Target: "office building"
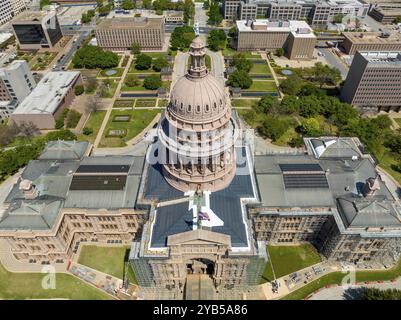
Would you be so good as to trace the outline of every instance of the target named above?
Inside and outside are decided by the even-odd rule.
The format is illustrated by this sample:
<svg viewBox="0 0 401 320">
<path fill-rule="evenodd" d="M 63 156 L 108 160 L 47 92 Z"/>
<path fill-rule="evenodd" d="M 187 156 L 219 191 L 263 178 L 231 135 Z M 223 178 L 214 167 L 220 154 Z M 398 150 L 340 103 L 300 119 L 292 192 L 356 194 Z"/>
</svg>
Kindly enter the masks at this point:
<svg viewBox="0 0 401 320">
<path fill-rule="evenodd" d="M 1 0 L 0 3 L 0 25 L 1 25 L 9 21 L 14 17 L 23 11 L 26 10 L 26 6 L 24 0 Z"/>
<path fill-rule="evenodd" d="M 36 85 L 35 81 L 27 63 L 25 60 L 16 60 L 6 67 L 0 69 L 0 102 L 2 102 L 1 107 L 0 105 L 1 119 L 8 117 L 15 110 L 16 106 L 20 103 L 32 92 Z"/>
<path fill-rule="evenodd" d="M 401 3 L 395 3 L 391 4 L 380 4 L 374 7 L 369 13 L 369 15 L 379 22 L 383 23 L 384 24 L 392 24 L 396 18 L 401 16 Z"/>
<path fill-rule="evenodd" d="M 69 71 L 67 72 L 50 72 L 44 76 L 34 89 L 15 110 L 11 117 L 11 120 L 18 124 L 25 122 L 32 122 L 40 129 L 54 129 L 56 119 L 60 116 L 65 107 L 69 106 L 75 97 L 74 90 L 75 86 L 82 83 L 80 72 L 74 71 Z"/>
<path fill-rule="evenodd" d="M 388 111 L 392 110 L 398 112 L 401 106 L 401 52 L 372 52 L 374 51 L 362 52 L 358 51 L 355 55 L 343 87 L 341 93 L 342 100 L 364 110 L 383 111 Z"/>
<path fill-rule="evenodd" d="M 389 34 L 381 32 L 343 32 L 344 39 L 341 45 L 344 49 L 346 53 L 350 55 L 354 55 L 358 51 L 401 51 L 401 35 L 396 33 Z"/>
<path fill-rule="evenodd" d="M 237 49 L 238 51 L 261 50 L 265 50 L 273 52 L 279 48 L 284 48 L 289 59 L 298 59 L 305 60 L 313 58 L 313 51 L 316 44 L 316 37 L 307 23 L 303 21 L 280 21 L 258 20 L 253 21 L 249 20 L 241 20 L 236 22 L 238 32 Z"/>
<path fill-rule="evenodd" d="M 313 26 L 323 26 L 332 21 L 334 16 L 340 14 L 344 16 L 365 18 L 369 9 L 369 5 L 355 0 L 326 0 L 286 1 L 279 0 L 269 1 L 256 1 L 226 0 L 223 5 L 224 17 L 231 20 L 237 19 L 239 20 L 267 18 L 270 20 L 304 20 Z"/>
<path fill-rule="evenodd" d="M 95 30 L 96 39 L 99 47 L 113 51 L 121 51 L 130 50 L 133 43 L 139 43 L 142 50 L 162 50 L 164 43 L 164 18 L 150 18 L 142 17 L 138 18 L 132 17 L 121 17 L 108 18 L 101 21 L 97 26 Z"/>
<path fill-rule="evenodd" d="M 42 12 L 44 11 L 25 11 L 16 17 L 12 22 L 12 27 L 19 47 L 23 50 L 39 50 L 41 49 L 52 50 L 63 36 L 61 30 L 56 13 L 56 11 Z"/>
</svg>

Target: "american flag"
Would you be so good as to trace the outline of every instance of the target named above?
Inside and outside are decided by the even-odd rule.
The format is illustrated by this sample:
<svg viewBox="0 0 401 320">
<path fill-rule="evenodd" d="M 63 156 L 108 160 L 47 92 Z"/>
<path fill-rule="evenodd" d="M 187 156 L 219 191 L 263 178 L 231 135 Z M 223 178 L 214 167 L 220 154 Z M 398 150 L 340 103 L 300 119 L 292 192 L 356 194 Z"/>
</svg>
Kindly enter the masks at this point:
<svg viewBox="0 0 401 320">
<path fill-rule="evenodd" d="M 210 221 L 210 219 L 209 215 L 205 212 L 199 212 L 198 217 L 200 220 L 206 220 Z"/>
</svg>

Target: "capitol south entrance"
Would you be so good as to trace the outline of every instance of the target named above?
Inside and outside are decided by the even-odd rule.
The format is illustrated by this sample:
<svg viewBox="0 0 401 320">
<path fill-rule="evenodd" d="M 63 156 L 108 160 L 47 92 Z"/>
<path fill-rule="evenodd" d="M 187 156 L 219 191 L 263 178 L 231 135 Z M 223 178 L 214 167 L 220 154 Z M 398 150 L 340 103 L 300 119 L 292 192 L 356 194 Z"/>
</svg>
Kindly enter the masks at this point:
<svg viewBox="0 0 401 320">
<path fill-rule="evenodd" d="M 216 297 L 216 289 L 213 282 L 214 269 L 214 265 L 213 261 L 206 259 L 193 259 L 188 261 L 187 262 L 187 274 L 184 292 L 186 300 L 213 299 Z"/>
</svg>

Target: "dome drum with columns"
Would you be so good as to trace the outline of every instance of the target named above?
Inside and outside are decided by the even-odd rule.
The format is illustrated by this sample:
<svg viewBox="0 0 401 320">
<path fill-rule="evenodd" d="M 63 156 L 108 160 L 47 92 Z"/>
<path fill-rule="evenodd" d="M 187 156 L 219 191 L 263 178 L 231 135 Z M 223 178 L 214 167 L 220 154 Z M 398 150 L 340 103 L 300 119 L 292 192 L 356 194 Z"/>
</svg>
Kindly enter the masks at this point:
<svg viewBox="0 0 401 320">
<path fill-rule="evenodd" d="M 205 64 L 205 46 L 200 38 L 195 38 L 190 48 L 191 64 L 188 73 L 177 81 L 173 88 L 165 116 L 160 125 L 158 135 L 160 140 L 164 147 L 164 157 L 166 162 L 163 166 L 164 177 L 174 187 L 185 192 L 191 190 L 201 190 L 216 191 L 228 186 L 235 174 L 235 152 L 234 148 L 235 136 L 235 125 L 231 118 L 230 100 L 224 87 L 208 71 Z"/>
</svg>

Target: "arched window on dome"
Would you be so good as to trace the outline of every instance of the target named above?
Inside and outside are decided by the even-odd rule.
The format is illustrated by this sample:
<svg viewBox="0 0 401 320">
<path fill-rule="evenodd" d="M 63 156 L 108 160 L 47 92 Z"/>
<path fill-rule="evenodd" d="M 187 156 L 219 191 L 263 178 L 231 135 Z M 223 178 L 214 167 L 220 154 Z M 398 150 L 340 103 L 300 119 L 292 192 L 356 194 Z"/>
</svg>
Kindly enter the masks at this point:
<svg viewBox="0 0 401 320">
<path fill-rule="evenodd" d="M 214 109 L 217 109 L 217 105 L 214 101 L 214 107 L 213 105 Z"/>
<path fill-rule="evenodd" d="M 187 107 L 188 112 L 191 112 L 192 107 L 190 106 L 192 105 L 188 105 L 188 109 Z"/>
<path fill-rule="evenodd" d="M 220 101 L 220 105 L 222 105 L 223 104 L 221 98 Z"/>
<path fill-rule="evenodd" d="M 209 112 L 210 109 L 208 104 L 206 104 L 205 109 L 206 112 Z"/>
<path fill-rule="evenodd" d="M 181 103 L 180 106 L 180 110 L 183 110 L 183 103 Z"/>
<path fill-rule="evenodd" d="M 200 105 L 197 105 L 196 110 L 198 113 L 201 111 Z"/>
</svg>

